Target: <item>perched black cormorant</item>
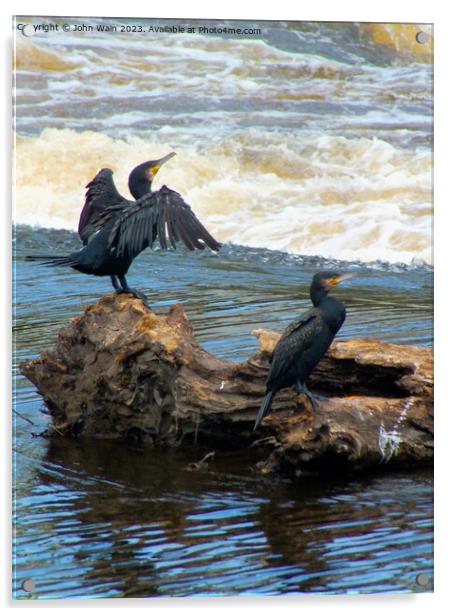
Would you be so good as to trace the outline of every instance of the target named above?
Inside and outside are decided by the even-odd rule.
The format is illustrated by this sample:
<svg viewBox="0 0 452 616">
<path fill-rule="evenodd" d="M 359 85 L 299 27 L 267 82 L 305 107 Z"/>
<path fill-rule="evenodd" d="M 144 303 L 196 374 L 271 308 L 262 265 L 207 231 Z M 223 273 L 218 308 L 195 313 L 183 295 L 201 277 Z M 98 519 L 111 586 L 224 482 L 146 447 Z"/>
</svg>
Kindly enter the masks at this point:
<svg viewBox="0 0 452 616">
<path fill-rule="evenodd" d="M 272 353 L 270 368 L 266 383 L 266 394 L 261 405 L 255 424 L 254 431 L 258 428 L 262 420 L 269 411 L 274 396 L 280 389 L 293 386 L 298 393 L 305 393 L 316 411 L 316 402 L 314 396 L 307 388 L 305 382 L 307 378 L 326 352 L 345 319 L 346 312 L 345 306 L 335 297 L 329 294 L 330 289 L 355 274 L 341 274 L 330 271 L 325 271 L 314 274 L 310 289 L 310 296 L 313 307 L 289 325 L 284 331 Z"/>
<path fill-rule="evenodd" d="M 113 181 L 113 173 L 111 169 L 102 169 L 87 186 L 85 203 L 80 216 L 78 232 L 84 245 L 82 249 L 65 256 L 28 256 L 26 260 L 41 261 L 46 265 L 69 266 L 80 272 L 100 276 L 110 276 L 114 289 L 118 292 L 128 292 L 146 301 L 143 294 L 129 287 L 125 276 L 134 258 L 147 247 L 151 247 L 157 238 L 162 248 L 167 250 L 169 242 L 174 249 L 177 242 L 182 241 L 189 250 L 204 249 L 206 245 L 214 251 L 218 251 L 221 245 L 211 236 L 179 193 L 163 185 L 158 191 L 151 192 L 152 181 L 161 166 L 176 154 L 173 152 L 160 159 L 146 162 L 134 168 L 129 177 L 129 189 L 135 201 L 124 198 L 117 190 Z"/>
</svg>

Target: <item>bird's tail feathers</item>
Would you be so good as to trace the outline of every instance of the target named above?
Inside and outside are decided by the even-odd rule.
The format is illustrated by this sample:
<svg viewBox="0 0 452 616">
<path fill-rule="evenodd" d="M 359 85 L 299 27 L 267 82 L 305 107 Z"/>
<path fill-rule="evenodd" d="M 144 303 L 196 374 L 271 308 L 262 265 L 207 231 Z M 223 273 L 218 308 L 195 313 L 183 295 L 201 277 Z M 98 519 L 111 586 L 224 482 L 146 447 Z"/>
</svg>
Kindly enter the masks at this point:
<svg viewBox="0 0 452 616">
<path fill-rule="evenodd" d="M 270 409 L 273 398 L 276 392 L 273 390 L 269 390 L 266 394 L 263 400 L 258 414 L 256 420 L 253 431 L 256 431 L 264 417 L 265 417 Z"/>
<path fill-rule="evenodd" d="M 49 266 L 56 265 L 71 265 L 75 264 L 74 260 L 73 255 L 69 255 L 63 256 L 59 255 L 29 255 L 25 257 L 25 261 L 35 261 L 39 262 L 43 265 Z"/>
</svg>

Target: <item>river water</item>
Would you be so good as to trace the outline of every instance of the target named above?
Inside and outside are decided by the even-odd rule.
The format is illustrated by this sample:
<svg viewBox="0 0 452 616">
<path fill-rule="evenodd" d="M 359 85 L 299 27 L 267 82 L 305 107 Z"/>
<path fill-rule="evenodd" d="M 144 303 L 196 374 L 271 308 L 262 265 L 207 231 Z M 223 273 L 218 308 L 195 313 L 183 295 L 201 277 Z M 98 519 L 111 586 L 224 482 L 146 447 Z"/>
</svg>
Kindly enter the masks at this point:
<svg viewBox="0 0 452 616">
<path fill-rule="evenodd" d="M 281 329 L 309 305 L 307 291 L 312 274 L 320 268 L 354 269 L 359 275 L 337 291 L 349 311 L 339 338 L 370 337 L 406 344 L 432 345 L 431 168 L 431 45 L 415 43 L 416 26 L 253 22 L 262 32 L 250 37 L 168 33 L 134 36 L 119 32 L 41 32 L 16 39 L 16 141 L 14 265 L 15 292 L 14 363 L 14 597 L 23 598 L 184 596 L 293 593 L 420 592 L 432 590 L 433 479 L 430 470 L 293 484 L 253 473 L 254 451 L 217 452 L 207 467 L 195 472 L 188 467 L 209 451 L 202 448 L 179 452 L 144 451 L 128 444 L 39 438 L 50 421 L 32 385 L 18 373 L 17 364 L 51 346 L 60 327 L 110 288 L 110 281 L 28 263 L 23 255 L 37 253 L 63 254 L 79 247 L 75 230 L 86 183 L 102 165 L 114 168 L 117 185 L 125 195 L 127 174 L 134 165 L 174 150 L 178 153 L 156 178 L 181 192 L 215 236 L 225 244 L 219 255 L 153 252 L 140 255 L 130 270 L 130 284 L 146 292 L 155 311 L 162 312 L 175 302 L 183 302 L 200 342 L 212 353 L 238 362 L 257 350 L 251 330 L 258 327 Z M 98 26 L 106 20 L 18 19 L 18 23 Z M 175 22 L 128 20 L 127 25 L 169 25 Z M 31 591 L 22 588 L 27 579 L 35 585 Z M 184 22 L 185 27 L 199 27 L 199 22 Z"/>
</svg>

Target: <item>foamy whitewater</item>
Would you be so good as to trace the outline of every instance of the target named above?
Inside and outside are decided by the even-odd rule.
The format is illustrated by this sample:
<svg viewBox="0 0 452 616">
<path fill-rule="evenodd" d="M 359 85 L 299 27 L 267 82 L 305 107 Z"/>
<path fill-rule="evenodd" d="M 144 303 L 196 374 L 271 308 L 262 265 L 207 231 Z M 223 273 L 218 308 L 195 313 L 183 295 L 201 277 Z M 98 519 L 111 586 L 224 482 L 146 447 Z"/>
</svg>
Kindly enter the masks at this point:
<svg viewBox="0 0 452 616">
<path fill-rule="evenodd" d="M 160 170 L 153 187 L 166 184 L 179 191 L 220 241 L 347 260 L 431 263 L 432 191 L 432 105 L 431 42 L 423 46 L 415 42 L 416 26 L 373 26 L 256 22 L 262 33 L 249 39 L 192 34 L 162 34 L 140 37 L 120 33 L 76 32 L 39 33 L 32 37 L 16 36 L 16 66 L 15 223 L 76 230 L 86 184 L 101 167 L 112 167 L 118 189 L 128 197 L 127 175 L 137 163 L 175 151 L 178 155 Z M 46 22 L 38 17 L 19 21 L 34 24 Z M 143 23 L 163 24 L 156 20 L 139 20 Z"/>
</svg>

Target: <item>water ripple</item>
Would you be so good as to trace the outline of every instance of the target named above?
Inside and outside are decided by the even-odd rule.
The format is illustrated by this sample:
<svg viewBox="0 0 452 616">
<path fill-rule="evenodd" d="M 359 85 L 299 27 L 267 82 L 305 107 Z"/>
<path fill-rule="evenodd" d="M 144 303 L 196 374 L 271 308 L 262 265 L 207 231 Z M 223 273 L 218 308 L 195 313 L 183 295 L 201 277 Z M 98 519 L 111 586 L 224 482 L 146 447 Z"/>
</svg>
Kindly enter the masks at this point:
<svg viewBox="0 0 452 616">
<path fill-rule="evenodd" d="M 42 403 L 31 385 L 15 371 L 15 407 L 22 416 L 15 416 L 14 595 L 18 598 L 30 597 L 21 586 L 27 577 L 36 583 L 32 596 L 41 598 L 254 595 L 308 592 L 400 592 L 432 590 L 432 583 L 419 589 L 415 577 L 422 572 L 432 580 L 432 479 L 429 472 L 299 485 L 272 481 L 247 471 L 255 460 L 255 451 L 217 453 L 214 461 L 205 471 L 193 473 L 184 469 L 200 453 L 147 451 L 124 444 L 31 438 L 48 424 L 48 416 L 38 412 Z M 158 313 L 176 301 L 183 301 L 199 341 L 213 353 L 234 360 L 244 359 L 258 348 L 250 330 L 259 327 L 281 329 L 308 305 L 307 290 L 313 271 L 327 264 L 317 258 L 302 260 L 269 251 L 227 247 L 223 261 L 190 255 L 142 255 L 129 276 L 137 288 L 148 288 L 148 270 L 154 268 L 152 288 L 147 290 Z M 372 336 L 382 339 L 428 345 L 431 341 L 431 270 L 427 268 L 376 268 L 348 263 L 360 275 L 340 291 L 349 311 L 341 337 Z M 18 300 L 15 310 L 16 362 L 35 356 L 52 344 L 59 328 L 108 288 L 108 282 L 52 269 L 35 278 L 42 270 L 22 261 L 19 253 L 15 269 Z M 42 230 L 20 228 L 26 251 L 37 251 L 43 239 Z M 59 249 L 76 241 L 72 233 L 47 231 L 43 234 Z M 227 268 L 229 285 L 217 286 Z"/>
</svg>

